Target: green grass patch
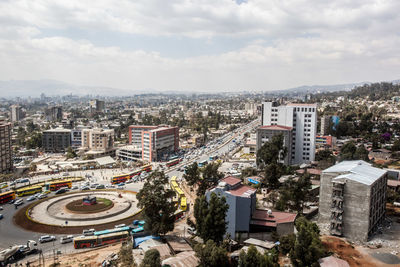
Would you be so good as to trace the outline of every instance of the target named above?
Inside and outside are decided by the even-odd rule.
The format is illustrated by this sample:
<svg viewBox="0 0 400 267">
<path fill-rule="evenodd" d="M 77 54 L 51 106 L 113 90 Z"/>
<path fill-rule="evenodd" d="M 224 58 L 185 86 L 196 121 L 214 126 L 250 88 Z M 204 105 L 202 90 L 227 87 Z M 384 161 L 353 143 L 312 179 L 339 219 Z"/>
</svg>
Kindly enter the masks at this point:
<svg viewBox="0 0 400 267">
<path fill-rule="evenodd" d="M 104 198 L 97 198 L 97 202 L 100 203 L 100 202 L 104 204 L 106 207 L 112 205 L 113 202 L 111 200 Z"/>
</svg>

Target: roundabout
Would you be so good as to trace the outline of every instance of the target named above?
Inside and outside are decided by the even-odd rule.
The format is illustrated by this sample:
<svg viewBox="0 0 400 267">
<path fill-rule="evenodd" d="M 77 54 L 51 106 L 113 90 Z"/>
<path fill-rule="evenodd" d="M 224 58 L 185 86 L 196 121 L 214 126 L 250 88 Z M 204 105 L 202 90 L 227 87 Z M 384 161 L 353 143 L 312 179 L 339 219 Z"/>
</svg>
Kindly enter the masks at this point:
<svg viewBox="0 0 400 267">
<path fill-rule="evenodd" d="M 64 194 L 37 201 L 20 209 L 13 217 L 13 222 L 17 225 L 29 231 L 51 234 L 80 234 L 85 229 L 94 228 L 98 231 L 113 228 L 118 224 L 131 224 L 133 220 L 140 219 L 140 214 L 141 210 L 137 207 L 138 202 L 136 198 L 136 193 L 132 191 L 108 190 L 92 190 L 90 191 L 83 191 Z M 84 199 L 92 199 L 96 199 L 95 204 L 84 204 Z"/>
<path fill-rule="evenodd" d="M 138 212 L 136 195 L 131 193 L 123 193 L 121 194 L 115 191 L 91 191 L 89 192 L 81 192 L 64 195 L 44 200 L 31 208 L 28 212 L 29 218 L 37 223 L 48 225 L 68 227 L 77 226 L 92 226 L 104 224 L 120 220 L 129 217 Z M 89 196 L 104 200 L 94 205 L 82 205 L 82 199 Z"/>
</svg>

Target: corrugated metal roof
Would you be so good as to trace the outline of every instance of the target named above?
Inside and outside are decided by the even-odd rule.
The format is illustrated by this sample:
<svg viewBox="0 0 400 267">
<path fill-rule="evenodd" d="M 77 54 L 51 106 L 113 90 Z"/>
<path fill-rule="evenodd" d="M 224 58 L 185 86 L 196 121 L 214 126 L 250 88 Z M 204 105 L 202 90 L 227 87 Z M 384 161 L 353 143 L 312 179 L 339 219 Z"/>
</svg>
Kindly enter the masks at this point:
<svg viewBox="0 0 400 267">
<path fill-rule="evenodd" d="M 332 180 L 348 179 L 356 181 L 363 184 L 370 185 L 387 172 L 385 170 L 373 167 L 368 163 L 364 161 L 360 160 L 354 161 L 344 161 L 329 168 L 323 171 L 323 173 L 343 173 Z"/>
</svg>

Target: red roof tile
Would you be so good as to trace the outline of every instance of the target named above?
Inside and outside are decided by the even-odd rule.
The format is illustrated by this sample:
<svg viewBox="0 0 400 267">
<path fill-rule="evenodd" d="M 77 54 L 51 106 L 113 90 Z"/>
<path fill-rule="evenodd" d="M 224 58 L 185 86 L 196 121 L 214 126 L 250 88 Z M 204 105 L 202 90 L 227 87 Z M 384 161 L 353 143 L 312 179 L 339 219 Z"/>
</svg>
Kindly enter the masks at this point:
<svg viewBox="0 0 400 267">
<path fill-rule="evenodd" d="M 233 186 L 238 184 L 241 183 L 241 180 L 232 176 L 228 176 L 221 180 L 223 182 L 225 182 L 230 185 Z"/>
<path fill-rule="evenodd" d="M 239 187 L 232 190 L 228 191 L 229 193 L 235 196 L 246 197 L 248 198 L 257 191 L 253 188 L 248 186 L 243 185 L 239 186 Z"/>
<path fill-rule="evenodd" d="M 293 129 L 292 127 L 279 125 L 263 125 L 265 126 L 260 126 L 259 129 L 276 130 L 284 130 L 288 131 Z"/>
<path fill-rule="evenodd" d="M 279 224 L 283 223 L 294 222 L 297 216 L 297 214 L 295 213 L 281 212 L 274 211 L 269 215 L 267 210 L 260 210 L 256 209 L 253 214 L 252 217 L 251 224 L 262 225 L 267 226 L 271 226 L 275 227 Z"/>
</svg>

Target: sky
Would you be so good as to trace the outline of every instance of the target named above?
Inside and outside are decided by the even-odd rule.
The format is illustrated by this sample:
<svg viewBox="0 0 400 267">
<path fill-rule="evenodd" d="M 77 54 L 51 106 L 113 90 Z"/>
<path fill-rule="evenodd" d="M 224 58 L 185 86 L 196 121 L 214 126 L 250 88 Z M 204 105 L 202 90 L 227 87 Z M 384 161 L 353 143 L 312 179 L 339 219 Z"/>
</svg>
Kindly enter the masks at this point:
<svg viewBox="0 0 400 267">
<path fill-rule="evenodd" d="M 304 85 L 349 83 L 353 82 L 394 80 L 400 78 L 400 1 L 370 0 L 289 0 L 95 0 L 0 0 L 0 80 L 29 80 L 52 79 L 79 85 L 122 88 L 130 92 L 143 89 L 162 91 L 166 90 L 204 92 L 231 91 L 266 91 L 284 89 Z"/>
</svg>

